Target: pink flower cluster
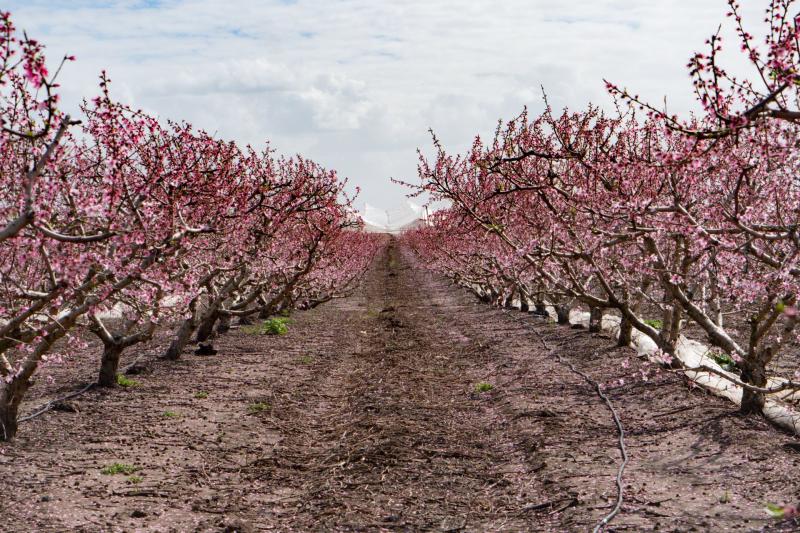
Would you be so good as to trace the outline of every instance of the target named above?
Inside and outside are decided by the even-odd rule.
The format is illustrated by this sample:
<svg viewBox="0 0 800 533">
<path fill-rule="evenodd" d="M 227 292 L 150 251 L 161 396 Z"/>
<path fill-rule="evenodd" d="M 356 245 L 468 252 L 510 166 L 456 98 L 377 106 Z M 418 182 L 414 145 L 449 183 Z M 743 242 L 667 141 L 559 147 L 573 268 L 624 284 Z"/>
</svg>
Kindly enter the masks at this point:
<svg viewBox="0 0 800 533">
<path fill-rule="evenodd" d="M 800 165 L 797 66 L 800 61 L 800 20 L 789 12 L 791 2 L 772 0 L 767 10 L 771 27 L 761 51 L 755 47 L 753 37 L 744 30 L 737 3 L 729 2 L 744 50 L 756 69 L 755 81 L 734 79 L 718 63 L 719 35 L 707 41 L 711 52 L 695 55 L 689 66 L 705 115 L 681 120 L 608 83 L 609 92 L 618 99 L 620 113 L 610 115 L 594 107 L 557 114 L 548 107 L 535 118 L 525 112 L 499 129 L 489 143 L 477 137 L 468 153 L 451 156 L 434 136 L 435 158 L 420 158 L 418 190 L 452 206 L 433 215 L 429 226 L 407 235 L 408 241 L 430 265 L 494 303 L 542 309 L 551 304 L 566 317 L 570 305 L 612 311 L 622 319 L 623 339 L 634 328 L 653 338 L 668 366 L 680 364 L 673 357 L 683 326 L 691 320 L 707 334 L 710 343 L 740 362 L 741 379 L 755 388 L 745 390 L 744 411 L 762 410 L 767 366 L 795 334 L 800 286 L 800 187 L 795 176 Z M 725 317 L 738 317 L 729 324 Z"/>
<path fill-rule="evenodd" d="M 179 320 L 200 338 L 202 330 L 233 318 L 315 305 L 349 290 L 367 266 L 377 246 L 376 239 L 361 232 L 342 178 L 303 156 L 277 158 L 271 150 L 237 146 L 184 123 L 164 122 L 112 100 L 108 75 L 101 74 L 99 96 L 84 104 L 79 122 L 56 109 L 56 84 L 47 71 L 42 45 L 26 37 L 18 37 L 7 13 L 0 15 L 0 79 L 5 84 L 0 99 L 0 313 L 0 440 L 11 438 L 16 430 L 16 410 L 41 362 L 68 346 L 62 339 L 81 327 L 97 335 L 104 345 L 100 383 L 113 382 L 121 350 L 150 339 L 156 327 Z M 184 326 L 176 334 L 178 348 L 186 342 Z"/>
</svg>

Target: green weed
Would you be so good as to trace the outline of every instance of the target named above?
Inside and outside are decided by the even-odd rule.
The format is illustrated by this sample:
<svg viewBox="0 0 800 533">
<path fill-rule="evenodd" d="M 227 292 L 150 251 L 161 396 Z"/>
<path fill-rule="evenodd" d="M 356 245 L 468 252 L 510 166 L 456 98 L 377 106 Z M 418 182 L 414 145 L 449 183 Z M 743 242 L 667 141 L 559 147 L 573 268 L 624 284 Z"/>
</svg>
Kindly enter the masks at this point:
<svg viewBox="0 0 800 533">
<path fill-rule="evenodd" d="M 248 412 L 253 413 L 251 414 L 260 413 L 269 410 L 271 407 L 269 403 L 263 402 L 258 402 L 248 405 Z"/>
<path fill-rule="evenodd" d="M 663 321 L 659 319 L 646 319 L 642 321 L 648 325 L 656 329 L 662 329 L 663 327 Z"/>
<path fill-rule="evenodd" d="M 242 328 L 242 332 L 249 335 L 282 335 L 288 333 L 288 324 L 290 323 L 290 319 L 283 317 L 273 317 L 258 325 L 246 326 Z"/>
<path fill-rule="evenodd" d="M 738 364 L 729 354 L 719 351 L 713 349 L 708 351 L 704 354 L 710 357 L 723 369 L 730 372 L 735 372 L 739 370 Z"/>
<path fill-rule="evenodd" d="M 494 387 L 490 383 L 482 382 L 477 384 L 475 388 L 476 392 L 481 393 L 485 393 L 491 391 Z"/>
<path fill-rule="evenodd" d="M 117 384 L 124 388 L 137 387 L 141 384 L 137 381 L 127 377 L 122 374 L 117 374 L 116 379 Z"/>
<path fill-rule="evenodd" d="M 141 468 L 128 464 L 115 462 L 105 467 L 101 470 L 101 474 L 106 475 L 115 475 L 120 474 L 129 475 L 133 474 Z"/>
</svg>

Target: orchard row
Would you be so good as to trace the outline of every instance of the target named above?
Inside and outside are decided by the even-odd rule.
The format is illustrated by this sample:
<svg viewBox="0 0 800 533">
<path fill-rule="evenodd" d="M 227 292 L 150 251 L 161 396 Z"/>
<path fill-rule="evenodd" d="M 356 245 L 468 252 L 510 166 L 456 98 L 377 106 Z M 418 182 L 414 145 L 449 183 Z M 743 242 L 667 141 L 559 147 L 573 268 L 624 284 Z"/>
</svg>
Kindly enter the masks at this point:
<svg viewBox="0 0 800 533">
<path fill-rule="evenodd" d="M 435 137 L 436 157 L 419 159 L 420 190 L 451 206 L 431 217 L 430 225 L 405 236 L 430 266 L 497 304 L 516 302 L 524 309 L 554 305 L 562 322 L 567 320 L 570 306 L 580 305 L 591 310 L 592 326 L 598 328 L 604 311 L 612 310 L 621 320 L 619 344 L 629 345 L 633 328 L 654 340 L 665 363 L 677 367 L 676 346 L 687 323 L 704 332 L 720 359 L 729 358 L 741 373 L 733 379 L 745 388 L 741 408 L 746 413 L 761 413 L 767 395 L 800 389 L 792 379 L 768 383 L 768 366 L 796 341 L 800 284 L 800 180 L 800 106 L 800 20 L 791 1 L 769 1 L 765 17 L 766 36 L 760 44 L 745 28 L 737 2 L 731 0 L 729 18 L 754 73 L 753 79 L 734 78 L 719 64 L 722 47 L 719 34 L 708 40 L 709 52 L 696 54 L 688 64 L 702 113 L 683 121 L 613 85 L 606 84 L 617 105 L 612 115 L 595 108 L 557 113 L 548 106 L 536 117 L 526 113 L 500 127 L 488 143 L 478 138 L 466 154 L 449 155 Z"/>
<path fill-rule="evenodd" d="M 57 77 L 47 71 L 42 45 L 17 31 L 8 14 L 0 15 L 0 347 L 0 441 L 14 438 L 19 407 L 41 364 L 78 349 L 87 331 L 97 336 L 103 345 L 99 376 L 100 386 L 114 386 L 122 351 L 151 340 L 159 324 L 179 325 L 165 357 L 176 360 L 191 339 L 206 340 L 215 330 L 225 332 L 233 319 L 263 318 L 294 307 L 307 308 L 349 292 L 368 265 L 378 242 L 362 231 L 337 174 L 301 157 L 276 157 L 269 149 L 259 150 L 220 140 L 185 123 L 165 123 L 111 99 L 106 74 L 101 77 L 100 96 L 83 104 L 79 117 L 65 115 L 59 108 Z M 74 57 L 65 57 L 58 70 Z"/>
</svg>

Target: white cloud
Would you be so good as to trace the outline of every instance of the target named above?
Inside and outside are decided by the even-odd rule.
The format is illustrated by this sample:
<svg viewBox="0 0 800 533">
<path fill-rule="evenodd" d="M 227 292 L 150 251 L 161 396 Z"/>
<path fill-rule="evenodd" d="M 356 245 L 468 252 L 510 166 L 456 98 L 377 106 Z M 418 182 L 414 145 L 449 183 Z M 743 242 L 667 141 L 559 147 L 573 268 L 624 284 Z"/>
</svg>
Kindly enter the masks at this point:
<svg viewBox="0 0 800 533">
<path fill-rule="evenodd" d="M 627 87 L 655 102 L 668 95 L 672 109 L 681 113 L 692 108 L 691 87 L 684 67 L 687 59 L 724 20 L 725 0 L 650 2 L 635 0 L 475 0 L 468 2 L 452 0 L 302 0 L 228 1 L 216 0 L 124 1 L 109 4 L 89 1 L 13 0 L 7 5 L 17 25 L 46 43 L 52 60 L 65 53 L 75 54 L 79 61 L 68 65 L 61 80 L 66 106 L 96 92 L 96 76 L 103 67 L 110 71 L 113 95 L 165 118 L 182 119 L 224 137 L 261 145 L 266 139 L 281 153 L 302 152 L 347 176 L 363 190 L 361 201 L 389 209 L 404 205 L 403 189 L 388 182 L 389 176 L 415 181 L 417 146 L 429 152 L 428 126 L 454 151 L 466 148 L 475 134 L 491 135 L 498 119 L 516 116 L 524 105 L 541 110 L 541 85 L 545 87 L 554 107 L 583 107 L 589 101 L 607 105 L 603 77 Z M 748 2 L 747 8 L 758 21 L 763 2 Z M 733 57 L 734 70 L 741 67 L 741 59 Z"/>
<path fill-rule="evenodd" d="M 341 129 L 358 129 L 372 106 L 364 92 L 365 82 L 353 80 L 341 75 L 321 75 L 310 87 L 299 92 L 302 100 L 308 103 L 314 111 L 315 124 L 320 128 L 334 130 Z"/>
</svg>

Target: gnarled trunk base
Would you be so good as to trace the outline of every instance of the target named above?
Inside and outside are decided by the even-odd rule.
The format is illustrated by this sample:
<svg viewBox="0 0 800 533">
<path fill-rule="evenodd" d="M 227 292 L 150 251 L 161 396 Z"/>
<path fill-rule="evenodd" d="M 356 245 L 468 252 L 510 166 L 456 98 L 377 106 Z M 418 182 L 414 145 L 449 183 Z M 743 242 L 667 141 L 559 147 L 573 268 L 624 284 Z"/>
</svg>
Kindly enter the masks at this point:
<svg viewBox="0 0 800 533">
<path fill-rule="evenodd" d="M 598 307 L 592 307 L 590 310 L 589 332 L 596 333 L 601 331 L 602 327 L 602 318 L 603 312 L 602 308 Z"/>
<path fill-rule="evenodd" d="M 741 414 L 751 414 L 762 415 L 766 398 L 764 394 L 760 392 L 751 391 L 744 389 L 740 409 Z M 745 361 L 740 378 L 746 383 L 759 387 L 765 387 L 767 384 L 766 370 L 763 365 Z"/>
<path fill-rule="evenodd" d="M 547 311 L 546 306 L 545 304 L 541 302 L 537 302 L 534 306 L 534 310 L 533 314 L 543 317 L 547 317 L 548 315 Z"/>
<path fill-rule="evenodd" d="M 117 384 L 117 374 L 123 346 L 119 344 L 107 344 L 104 347 L 98 379 L 98 386 L 103 387 L 115 387 Z"/>
<path fill-rule="evenodd" d="M 556 306 L 557 322 L 560 325 L 569 325 L 569 319 L 570 307 L 568 306 L 558 305 L 560 306 Z"/>
<path fill-rule="evenodd" d="M 181 353 L 190 340 L 195 327 L 195 321 L 187 318 L 181 326 L 166 352 L 163 358 L 170 360 L 179 360 Z"/>
<path fill-rule="evenodd" d="M 0 405 L 0 441 L 10 441 L 15 437 L 18 429 L 17 422 L 17 406 L 4 406 Z"/>
<path fill-rule="evenodd" d="M 211 338 L 214 333 L 214 327 L 219 317 L 219 313 L 213 312 L 203 319 L 197 330 L 195 341 L 198 342 L 203 342 Z"/>
<path fill-rule="evenodd" d="M 22 399 L 30 386 L 30 382 L 18 380 L 4 384 L 0 391 L 0 442 L 13 440 L 17 433 L 18 427 L 18 410 Z"/>
<path fill-rule="evenodd" d="M 626 318 L 622 317 L 620 324 L 620 329 L 619 336 L 617 342 L 617 346 L 626 347 L 630 345 L 632 341 L 632 336 L 633 326 L 631 322 Z"/>
<path fill-rule="evenodd" d="M 216 328 L 216 333 L 221 335 L 228 332 L 231 328 L 231 321 L 232 319 L 230 315 L 225 315 L 220 318 Z"/>
</svg>

